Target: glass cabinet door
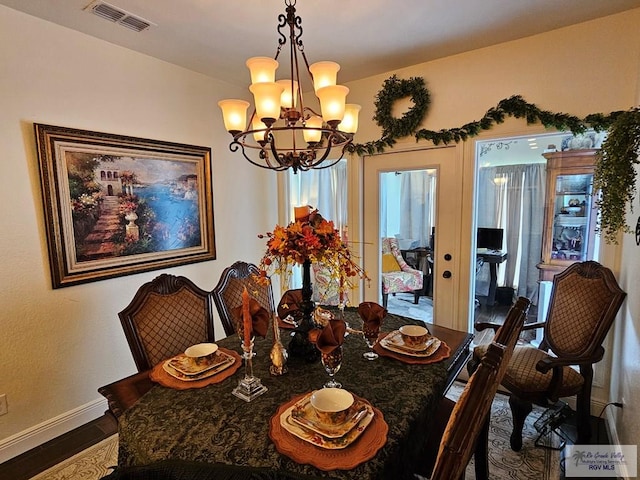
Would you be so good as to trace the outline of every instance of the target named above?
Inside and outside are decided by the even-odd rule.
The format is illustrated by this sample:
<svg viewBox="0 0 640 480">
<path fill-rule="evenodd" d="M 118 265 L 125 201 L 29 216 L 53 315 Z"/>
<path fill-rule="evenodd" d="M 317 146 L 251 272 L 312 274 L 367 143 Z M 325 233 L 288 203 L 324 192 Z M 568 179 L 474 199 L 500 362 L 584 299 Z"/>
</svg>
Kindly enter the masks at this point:
<svg viewBox="0 0 640 480">
<path fill-rule="evenodd" d="M 592 194 L 593 174 L 562 174 L 556 176 L 555 187 L 554 214 L 551 253 L 551 260 L 584 261 L 590 259 L 592 246 L 592 239 L 590 233 L 591 217 L 594 213 L 592 206 Z"/>
</svg>

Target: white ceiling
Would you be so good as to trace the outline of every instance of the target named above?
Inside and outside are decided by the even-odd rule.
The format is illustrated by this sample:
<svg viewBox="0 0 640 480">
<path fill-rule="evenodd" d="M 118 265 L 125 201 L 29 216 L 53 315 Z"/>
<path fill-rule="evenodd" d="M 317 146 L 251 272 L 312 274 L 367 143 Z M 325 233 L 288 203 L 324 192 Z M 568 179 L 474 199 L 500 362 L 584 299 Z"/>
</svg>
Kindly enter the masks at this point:
<svg viewBox="0 0 640 480">
<path fill-rule="evenodd" d="M 321 60 L 334 60 L 343 66 L 338 78 L 341 83 L 391 71 L 403 67 L 567 26 L 640 6 L 639 0 L 315 0 L 299 0 L 296 6 L 297 14 L 301 17 L 305 50 L 310 63 Z M 92 0 L 0 0 L 1 4 L 110 42 L 231 83 L 247 84 L 249 80 L 244 60 L 252 56 L 274 56 L 276 52 L 278 15 L 285 12 L 284 0 L 106 0 L 110 4 L 153 23 L 152 27 L 139 33 L 94 15 L 85 9 Z"/>
<path fill-rule="evenodd" d="M 532 35 L 639 7 L 639 0 L 315 0 L 301 0 L 296 3 L 297 14 L 301 17 L 305 52 L 310 63 L 322 60 L 336 61 L 343 66 L 339 73 L 339 82 L 344 83 L 427 61 Z M 152 23 L 149 29 L 139 33 L 90 13 L 94 0 L 0 0 L 0 4 L 110 42 L 233 84 L 247 85 L 251 81 L 244 61 L 251 56 L 275 56 L 279 36 L 277 32 L 278 16 L 285 12 L 285 0 L 106 0 L 109 4 Z M 539 150 L 532 150 L 525 138 L 498 149 L 497 142 L 481 160 L 482 165 L 512 163 L 514 158 L 538 161 L 547 143 L 561 143 L 559 139 L 544 139 Z M 279 58 L 288 70 L 287 51 Z"/>
</svg>

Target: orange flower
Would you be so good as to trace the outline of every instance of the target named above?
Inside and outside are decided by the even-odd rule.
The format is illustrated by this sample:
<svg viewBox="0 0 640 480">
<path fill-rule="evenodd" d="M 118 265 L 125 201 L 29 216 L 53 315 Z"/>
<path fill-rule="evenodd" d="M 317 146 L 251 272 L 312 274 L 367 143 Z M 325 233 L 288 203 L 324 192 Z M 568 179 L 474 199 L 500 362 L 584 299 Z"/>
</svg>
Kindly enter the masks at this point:
<svg viewBox="0 0 640 480">
<path fill-rule="evenodd" d="M 316 209 L 306 217 L 290 223 L 286 228 L 276 225 L 273 232 L 258 235 L 259 239 L 267 237 L 267 249 L 260 263 L 261 277 L 266 278 L 268 269 L 273 268 L 274 273 L 284 274 L 287 283 L 291 264 L 302 264 L 306 261 L 319 262 L 329 271 L 332 278 L 339 281 L 341 295 L 353 286 L 348 281 L 349 277 L 358 277 L 362 279 L 369 279 L 366 273 L 360 266 L 355 263 L 347 246 L 342 240 L 339 232 L 335 227 L 333 222 L 325 220 Z"/>
</svg>

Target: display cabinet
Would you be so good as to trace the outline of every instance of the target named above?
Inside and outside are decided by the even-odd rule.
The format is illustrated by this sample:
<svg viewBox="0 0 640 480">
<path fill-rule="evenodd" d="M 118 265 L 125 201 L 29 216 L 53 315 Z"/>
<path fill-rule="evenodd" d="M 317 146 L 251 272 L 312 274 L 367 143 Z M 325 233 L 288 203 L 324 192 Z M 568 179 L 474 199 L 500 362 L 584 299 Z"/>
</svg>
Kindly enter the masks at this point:
<svg viewBox="0 0 640 480">
<path fill-rule="evenodd" d="M 540 270 L 540 280 L 552 280 L 554 275 L 560 272 L 573 263 L 579 261 L 591 260 L 596 249 L 596 215 L 597 211 L 592 189 L 596 149 L 573 150 L 543 154 L 547 161 L 547 170 L 544 225 L 541 263 L 537 266 Z"/>
</svg>

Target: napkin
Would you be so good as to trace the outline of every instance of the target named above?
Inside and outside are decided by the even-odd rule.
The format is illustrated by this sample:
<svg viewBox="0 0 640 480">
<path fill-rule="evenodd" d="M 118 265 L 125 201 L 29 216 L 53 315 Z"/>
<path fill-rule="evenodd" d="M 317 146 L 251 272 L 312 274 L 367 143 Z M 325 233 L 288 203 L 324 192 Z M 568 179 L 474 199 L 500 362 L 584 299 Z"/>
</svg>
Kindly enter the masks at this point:
<svg viewBox="0 0 640 480">
<path fill-rule="evenodd" d="M 343 343 L 346 330 L 346 323 L 340 319 L 331 319 L 328 323 L 320 332 L 316 340 L 316 347 L 323 353 L 329 353 L 339 346 Z"/>
<path fill-rule="evenodd" d="M 252 297 L 249 301 L 249 310 L 252 321 L 252 333 L 257 336 L 265 337 L 267 333 L 269 324 L 270 316 L 269 312 L 263 307 Z M 243 316 L 242 305 L 241 305 L 232 309 L 232 312 L 237 322 L 242 323 Z"/>
<path fill-rule="evenodd" d="M 295 289 L 293 290 L 289 290 L 284 293 L 278 305 L 277 310 L 278 317 L 281 319 L 285 319 L 290 314 L 296 322 L 300 321 L 303 313 L 300 308 L 300 305 L 302 301 L 302 289 Z"/>
<path fill-rule="evenodd" d="M 362 302 L 358 307 L 358 313 L 363 321 L 364 327 L 365 329 L 374 331 L 379 330 L 383 320 L 387 313 L 386 309 L 380 305 L 374 302 Z"/>
</svg>

